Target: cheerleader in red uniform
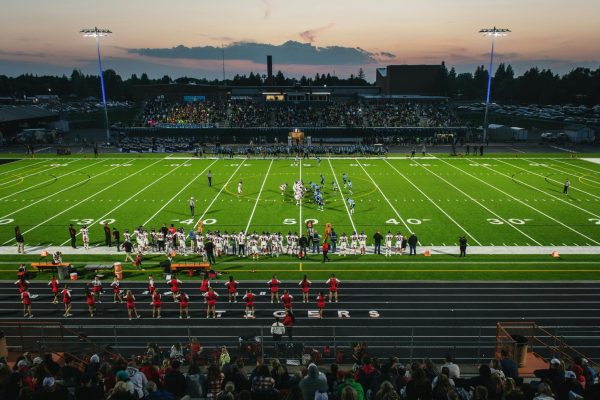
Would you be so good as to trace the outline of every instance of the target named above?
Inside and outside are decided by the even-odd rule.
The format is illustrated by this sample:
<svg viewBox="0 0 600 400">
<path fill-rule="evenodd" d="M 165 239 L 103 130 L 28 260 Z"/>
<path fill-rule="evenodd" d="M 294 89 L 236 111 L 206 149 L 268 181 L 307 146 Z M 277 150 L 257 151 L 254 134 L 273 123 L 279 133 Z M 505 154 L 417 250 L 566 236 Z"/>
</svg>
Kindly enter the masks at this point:
<svg viewBox="0 0 600 400">
<path fill-rule="evenodd" d="M 125 298 L 126 302 L 129 319 L 131 321 L 134 314 L 136 318 L 140 318 L 140 316 L 137 312 L 135 302 L 135 298 L 131 291 L 132 290 L 127 290 Z"/>
<path fill-rule="evenodd" d="M 152 295 L 154 292 L 155 288 L 155 284 L 154 279 L 152 273 L 148 278 L 148 294 Z"/>
<path fill-rule="evenodd" d="M 207 314 L 206 318 L 210 318 L 211 313 L 213 318 L 217 318 L 216 317 L 215 309 L 218 296 L 218 295 L 211 286 L 208 291 L 205 295 L 205 296 L 207 300 Z"/>
<path fill-rule="evenodd" d="M 303 303 L 308 303 L 309 301 L 309 292 L 311 285 L 312 284 L 310 280 L 308 280 L 307 275 L 304 275 L 303 279 L 299 283 L 300 288 L 301 286 L 302 294 L 302 299 Z"/>
<path fill-rule="evenodd" d="M 31 301 L 31 297 L 27 286 L 25 286 L 21 292 L 20 294 L 23 305 L 24 313 L 24 317 L 26 317 L 33 318 Z"/>
<path fill-rule="evenodd" d="M 284 293 L 280 298 L 281 302 L 283 303 L 285 311 L 286 310 L 291 310 L 292 308 L 292 304 L 293 296 L 288 293 L 290 292 L 286 289 L 285 291 L 284 289 Z"/>
<path fill-rule="evenodd" d="M 54 296 L 52 303 L 57 305 L 58 301 L 58 298 L 60 293 L 59 288 L 59 283 L 55 276 L 53 275 L 50 282 L 49 281 L 48 285 L 51 286 L 51 291 Z"/>
<path fill-rule="evenodd" d="M 234 276 L 229 276 L 229 281 L 225 283 L 226 288 L 227 286 L 229 297 L 229 302 L 231 303 L 233 298 L 233 302 L 237 303 L 237 288 L 239 284 L 239 282 L 235 281 L 233 277 Z"/>
<path fill-rule="evenodd" d="M 113 289 L 113 295 L 114 303 L 118 303 L 117 302 L 123 303 L 123 299 L 121 295 L 120 283 L 116 276 L 115 275 L 113 282 L 112 281 L 111 286 Z"/>
<path fill-rule="evenodd" d="M 329 288 L 329 302 L 333 301 L 332 300 L 332 296 L 334 298 L 336 303 L 338 302 L 338 286 L 339 286 L 341 282 L 337 279 L 333 273 L 332 273 L 330 277 L 326 282 L 326 286 L 327 284 Z"/>
<path fill-rule="evenodd" d="M 245 294 L 243 298 L 244 299 L 246 303 L 245 308 L 245 313 L 244 318 L 255 318 L 254 309 L 254 305 L 255 295 L 253 294 L 251 289 L 248 289 Z"/>
<path fill-rule="evenodd" d="M 65 312 L 63 315 L 64 317 L 68 317 L 72 316 L 71 311 L 72 306 L 71 301 L 71 292 L 69 289 L 68 283 L 67 285 L 66 283 L 62 291 L 62 295 Z"/>
<path fill-rule="evenodd" d="M 87 286 L 85 288 L 85 292 L 86 302 L 90 316 L 91 317 L 95 316 L 94 315 L 95 307 L 95 298 L 94 294 L 92 294 Z"/>
<path fill-rule="evenodd" d="M 179 291 L 178 298 L 180 306 L 180 319 L 182 319 L 185 313 L 186 319 L 190 319 L 188 307 L 188 303 L 189 299 L 188 295 L 183 291 Z"/>
<path fill-rule="evenodd" d="M 177 297 L 179 292 L 179 287 L 182 283 L 176 276 L 174 273 L 169 281 L 170 290 L 172 294 L 173 299 L 176 303 L 178 301 Z"/>
<path fill-rule="evenodd" d="M 206 298 L 205 296 L 210 286 L 210 282 L 209 278 L 208 273 L 205 273 L 200 286 L 200 291 L 202 295 L 204 298 L 204 302 L 206 302 Z"/>
<path fill-rule="evenodd" d="M 317 297 L 317 305 L 319 312 L 319 319 L 322 319 L 325 305 L 325 299 L 326 299 L 324 294 L 322 290 Z"/>
<path fill-rule="evenodd" d="M 152 296 L 152 301 L 151 305 L 153 306 L 153 317 L 157 318 L 161 318 L 161 304 L 162 304 L 161 300 L 161 296 L 157 288 L 155 288 L 155 289 Z"/>
<path fill-rule="evenodd" d="M 24 277 L 25 276 L 21 276 L 15 283 L 16 286 L 17 284 L 19 291 L 19 293 L 23 293 L 24 290 L 28 287 L 29 283 Z"/>
<path fill-rule="evenodd" d="M 100 296 L 103 291 L 102 288 L 102 284 L 98 276 L 96 275 L 92 281 L 93 291 L 94 297 L 95 295 L 95 300 L 99 303 L 101 303 Z"/>
<path fill-rule="evenodd" d="M 278 295 L 278 288 L 281 283 L 282 282 L 277 279 L 276 275 L 273 275 L 272 279 L 266 283 L 270 286 L 271 292 L 271 303 L 278 302 L 279 302 Z"/>
<path fill-rule="evenodd" d="M 295 318 L 293 313 L 291 309 L 286 309 L 286 314 L 282 322 L 286 329 L 289 341 L 291 342 L 293 338 L 293 326 L 295 322 Z"/>
</svg>

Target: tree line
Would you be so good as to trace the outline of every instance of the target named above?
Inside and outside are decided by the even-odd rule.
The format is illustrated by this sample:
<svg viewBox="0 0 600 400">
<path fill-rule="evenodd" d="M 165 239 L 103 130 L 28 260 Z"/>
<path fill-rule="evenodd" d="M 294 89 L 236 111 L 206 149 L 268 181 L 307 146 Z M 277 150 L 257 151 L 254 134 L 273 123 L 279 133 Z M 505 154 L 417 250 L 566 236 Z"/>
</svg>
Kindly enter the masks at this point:
<svg viewBox="0 0 600 400">
<path fill-rule="evenodd" d="M 511 65 L 499 64 L 492 79 L 492 101 L 504 103 L 573 104 L 600 104 L 600 69 L 576 68 L 561 76 L 548 69 L 531 68 L 517 78 Z M 114 100 L 123 100 L 131 98 L 132 86 L 176 83 L 185 84 L 189 83 L 215 85 L 244 86 L 292 86 L 296 85 L 311 86 L 368 86 L 373 84 L 366 81 L 364 72 L 361 68 L 356 75 L 345 78 L 330 74 L 317 74 L 313 77 L 287 77 L 279 70 L 270 80 L 264 75 L 258 73 L 238 74 L 230 79 L 224 80 L 184 77 L 174 79 L 167 75 L 157 79 L 152 79 L 145 73 L 138 76 L 134 74 L 125 80 L 112 69 L 102 72 L 108 98 Z M 78 99 L 89 97 L 99 97 L 99 75 L 87 75 L 75 69 L 70 76 L 41 76 L 26 74 L 15 77 L 0 76 L 0 96 L 11 96 L 19 98 L 43 94 L 52 94 L 65 98 L 69 96 Z M 448 69 L 442 62 L 440 78 L 438 85 L 440 93 L 455 98 L 475 101 L 484 99 L 487 85 L 488 71 L 484 66 L 478 66 L 473 73 L 457 73 L 455 68 Z"/>
</svg>

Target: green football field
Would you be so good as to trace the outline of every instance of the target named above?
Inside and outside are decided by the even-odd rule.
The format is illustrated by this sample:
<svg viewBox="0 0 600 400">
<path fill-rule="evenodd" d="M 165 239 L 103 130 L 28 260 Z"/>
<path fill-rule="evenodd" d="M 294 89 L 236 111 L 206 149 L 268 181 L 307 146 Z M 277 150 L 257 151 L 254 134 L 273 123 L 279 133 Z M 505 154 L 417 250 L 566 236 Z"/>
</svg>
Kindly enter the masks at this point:
<svg viewBox="0 0 600 400">
<path fill-rule="evenodd" d="M 440 156 L 411 159 L 402 156 L 385 158 L 360 158 L 304 159 L 296 166 L 291 159 L 193 159 L 177 156 L 145 157 L 134 154 L 96 158 L 63 158 L 57 157 L 13 160 L 0 165 L 0 246 L 14 246 L 14 226 L 19 225 L 28 245 L 68 245 L 68 224 L 89 225 L 91 242 L 94 246 L 103 243 L 102 223 L 106 222 L 122 231 L 142 225 L 149 229 L 168 223 L 188 230 L 202 219 L 206 230 L 300 232 L 308 219 L 313 221 L 320 234 L 326 223 L 331 223 L 338 233 L 364 230 L 371 237 L 376 230 L 417 234 L 421 246 L 454 246 L 461 235 L 466 235 L 471 246 L 600 246 L 600 164 L 591 160 L 533 155 L 529 158 L 487 157 L 460 158 Z M 291 188 L 295 180 L 320 183 L 320 173 L 325 177 L 324 193 L 325 210 L 318 211 L 309 191 L 300 206 L 296 205 Z M 350 195 L 342 182 L 343 172 L 353 183 L 354 194 Z M 196 198 L 196 215 L 192 218 L 188 205 L 190 195 Z M 355 213 L 351 215 L 345 200 L 349 196 L 356 202 Z M 565 179 L 572 181 L 568 196 L 562 193 Z M 206 176 L 210 169 L 213 175 L 213 185 L 209 188 Z M 237 186 L 240 179 L 243 183 L 243 195 L 237 196 Z M 331 189 L 333 180 L 342 188 L 337 193 Z M 289 185 L 283 196 L 279 187 L 283 182 Z"/>
</svg>

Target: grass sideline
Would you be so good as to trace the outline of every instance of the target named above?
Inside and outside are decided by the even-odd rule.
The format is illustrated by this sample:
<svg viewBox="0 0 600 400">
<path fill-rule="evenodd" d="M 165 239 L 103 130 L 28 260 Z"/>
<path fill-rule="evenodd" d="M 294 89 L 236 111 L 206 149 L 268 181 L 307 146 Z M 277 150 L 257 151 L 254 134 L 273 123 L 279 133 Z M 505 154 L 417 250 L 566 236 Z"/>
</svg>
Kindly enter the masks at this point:
<svg viewBox="0 0 600 400">
<path fill-rule="evenodd" d="M 214 269 L 223 273 L 222 280 L 232 275 L 238 280 L 268 280 L 274 273 L 282 280 L 300 280 L 305 273 L 313 280 L 326 280 L 332 272 L 342 280 L 393 280 L 402 281 L 415 280 L 470 281 L 539 281 L 600 280 L 600 255 L 566 255 L 558 258 L 542 255 L 472 255 L 463 259 L 450 255 L 437 255 L 429 257 L 417 256 L 413 257 L 403 256 L 387 259 L 382 256 L 352 256 L 342 259 L 336 255 L 331 256 L 333 262 L 322 264 L 320 255 L 312 255 L 306 260 L 301 261 L 287 257 L 267 258 L 254 262 L 248 258 L 242 259 L 230 255 L 220 258 Z M 148 274 L 163 275 L 157 264 L 165 258 L 161 255 L 149 255 L 144 260 L 145 271 L 137 271 L 129 264 L 123 264 L 125 280 L 146 281 Z M 0 256 L 0 280 L 15 281 L 17 267 L 20 262 L 28 264 L 42 259 L 38 256 L 26 255 L 21 257 L 11 256 Z M 64 259 L 79 269 L 88 264 L 111 264 L 117 261 L 123 261 L 121 257 L 101 255 L 69 256 Z M 32 277 L 32 280 L 49 280 L 51 272 L 43 272 Z M 177 276 L 183 280 L 199 281 L 200 277 L 196 275 L 190 278 L 187 273 L 182 273 Z M 176 257 L 173 262 L 192 261 L 192 257 Z M 91 280 L 92 274 L 86 274 L 80 279 Z"/>
</svg>

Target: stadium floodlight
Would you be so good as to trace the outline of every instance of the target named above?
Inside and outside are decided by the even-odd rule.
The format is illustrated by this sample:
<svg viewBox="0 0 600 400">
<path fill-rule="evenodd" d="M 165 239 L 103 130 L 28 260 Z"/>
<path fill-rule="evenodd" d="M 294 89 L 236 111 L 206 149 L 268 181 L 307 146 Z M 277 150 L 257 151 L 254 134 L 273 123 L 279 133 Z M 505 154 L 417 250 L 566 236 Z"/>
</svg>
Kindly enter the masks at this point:
<svg viewBox="0 0 600 400">
<path fill-rule="evenodd" d="M 90 29 L 82 29 L 80 32 L 83 37 L 91 37 L 95 38 L 97 47 L 97 53 L 99 70 L 101 89 L 104 110 L 106 129 L 106 133 L 107 143 L 110 143 L 110 132 L 108 116 L 104 82 L 103 78 L 101 58 L 100 48 L 100 44 L 99 39 L 102 37 L 106 37 L 113 33 L 107 29 L 100 29 L 96 27 Z"/>
<path fill-rule="evenodd" d="M 488 111 L 490 99 L 491 85 L 493 70 L 492 71 L 493 65 L 495 42 L 496 38 L 501 37 L 507 36 L 507 34 L 511 32 L 509 29 L 503 28 L 498 28 L 495 27 L 491 28 L 485 28 L 478 31 L 484 36 L 491 37 L 492 41 L 491 47 L 490 60 L 488 72 L 488 77 L 486 98 L 482 141 L 485 142 L 487 137 L 488 119 Z"/>
</svg>

